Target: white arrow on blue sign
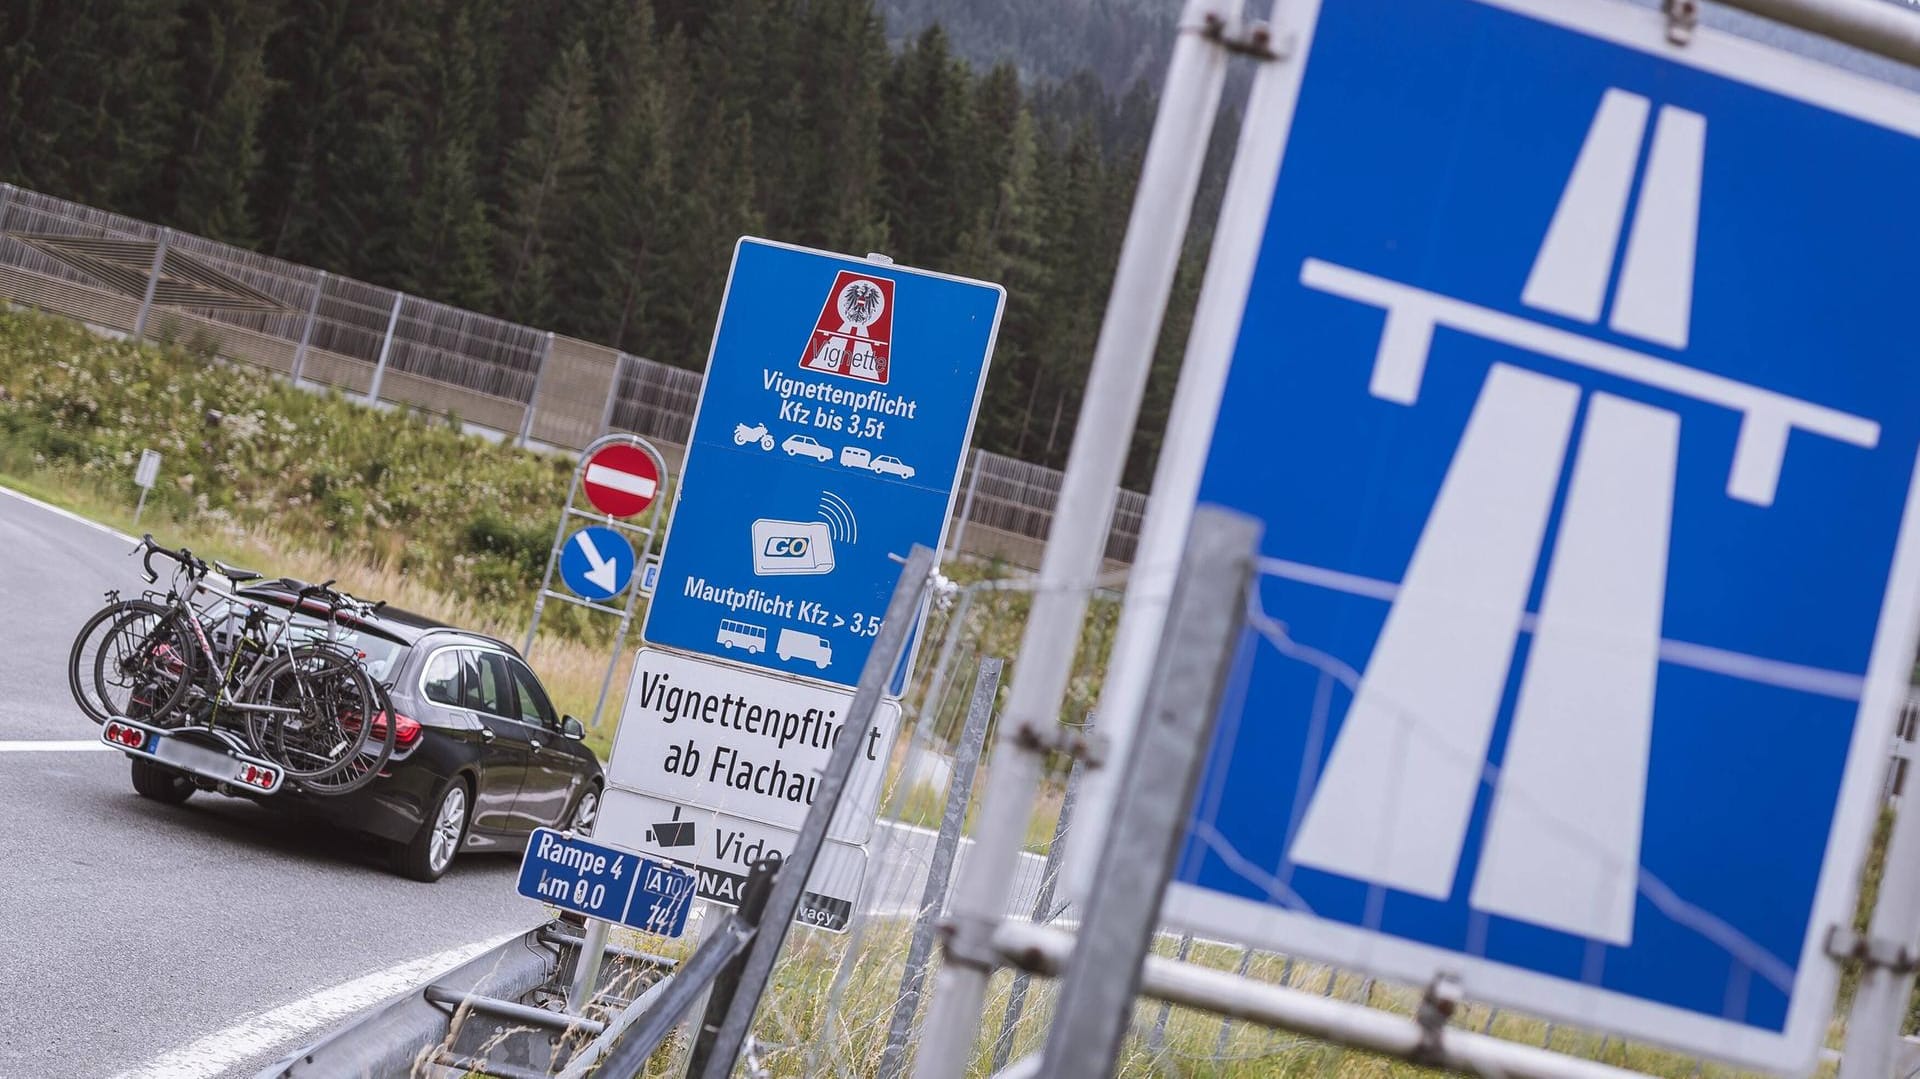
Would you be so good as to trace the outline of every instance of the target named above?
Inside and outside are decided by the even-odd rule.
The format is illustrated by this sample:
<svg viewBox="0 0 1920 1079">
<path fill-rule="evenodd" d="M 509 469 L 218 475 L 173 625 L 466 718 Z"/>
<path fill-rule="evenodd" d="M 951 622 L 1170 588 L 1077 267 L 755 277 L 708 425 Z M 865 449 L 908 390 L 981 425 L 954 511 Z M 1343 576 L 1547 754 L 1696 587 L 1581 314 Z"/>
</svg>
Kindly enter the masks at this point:
<svg viewBox="0 0 1920 1079">
<path fill-rule="evenodd" d="M 604 526 L 591 526 L 577 531 L 566 542 L 559 561 L 562 578 L 571 590 L 586 599 L 596 601 L 606 600 L 623 592 L 632 578 L 636 557 L 628 540 L 614 529 Z"/>
<path fill-rule="evenodd" d="M 684 931 L 694 896 L 695 878 L 692 872 L 672 864 L 582 840 L 547 828 L 536 829 L 528 844 L 516 885 L 520 895 L 584 915 L 675 938 Z"/>
<path fill-rule="evenodd" d="M 1920 173 L 1920 97 L 1706 28 L 1676 48 L 1658 11 L 1580 0 L 1306 0 L 1285 6 L 1295 57 L 1262 70 L 1201 305 L 1202 314 L 1156 490 L 1249 512 L 1266 522 L 1254 639 L 1238 661 L 1166 909 L 1183 926 L 1422 984 L 1441 971 L 1460 977 L 1467 995 L 1776 1070 L 1808 1070 L 1825 1035 L 1839 970 L 1822 949 L 1829 927 L 1848 925 L 1920 611 L 1920 512 L 1914 499 L 1920 368 L 1911 361 L 1912 297 L 1920 291 L 1920 204 L 1884 178 Z M 1116 718 L 1136 711 L 1156 656 L 1131 594 L 1103 703 Z M 1172 565 L 1183 528 L 1151 521 L 1140 565 Z"/>
</svg>

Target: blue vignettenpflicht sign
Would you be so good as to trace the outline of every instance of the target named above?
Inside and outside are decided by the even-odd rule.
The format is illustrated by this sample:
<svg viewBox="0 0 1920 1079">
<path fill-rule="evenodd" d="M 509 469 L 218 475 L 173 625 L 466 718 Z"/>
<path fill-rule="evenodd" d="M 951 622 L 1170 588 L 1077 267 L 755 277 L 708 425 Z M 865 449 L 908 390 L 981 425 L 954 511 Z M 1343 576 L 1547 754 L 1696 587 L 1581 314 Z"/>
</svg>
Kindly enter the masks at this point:
<svg viewBox="0 0 1920 1079">
<path fill-rule="evenodd" d="M 655 590 L 642 635 L 649 643 L 848 687 L 857 682 L 905 556 L 914 543 L 940 549 L 1005 296 L 997 285 L 746 238 L 736 250 Z"/>
<path fill-rule="evenodd" d="M 674 865 L 577 839 L 548 828 L 538 828 L 531 838 L 519 873 L 517 889 L 521 895 L 584 915 L 675 938 L 684 931 L 696 887 L 693 872 Z"/>
<path fill-rule="evenodd" d="M 1218 256 L 1207 288 L 1239 305 L 1219 336 L 1218 416 L 1204 453 L 1193 451 L 1198 497 L 1265 520 L 1258 616 L 1228 695 L 1167 910 L 1183 924 L 1412 981 L 1457 974 L 1468 995 L 1774 1069 L 1807 1070 L 1826 1031 L 1838 970 L 1822 949 L 1829 927 L 1848 924 L 1894 722 L 1914 653 L 1920 577 L 1913 494 L 1920 425 L 1911 306 L 1920 289 L 1920 204 L 1885 177 L 1920 174 L 1920 96 L 1705 28 L 1676 49 L 1658 12 L 1580 0 L 1323 0 L 1286 7 L 1303 49 L 1261 73 L 1231 205 L 1251 209 L 1219 231 L 1256 240 Z"/>
</svg>

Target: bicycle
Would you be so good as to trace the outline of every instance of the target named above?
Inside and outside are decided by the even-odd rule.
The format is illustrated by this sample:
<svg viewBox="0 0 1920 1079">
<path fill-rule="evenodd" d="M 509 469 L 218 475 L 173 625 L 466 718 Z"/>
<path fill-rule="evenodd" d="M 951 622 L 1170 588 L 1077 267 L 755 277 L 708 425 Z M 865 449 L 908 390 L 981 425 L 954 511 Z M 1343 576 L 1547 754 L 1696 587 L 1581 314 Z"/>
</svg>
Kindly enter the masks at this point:
<svg viewBox="0 0 1920 1079">
<path fill-rule="evenodd" d="M 368 781 L 378 770 L 355 765 L 379 724 L 373 706 L 385 700 L 356 659 L 333 644 L 331 627 L 301 643 L 294 642 L 295 613 L 316 598 L 324 603 L 328 627 L 336 626 L 340 610 L 367 606 L 325 584 L 300 588 L 293 609 L 275 617 L 268 608 L 207 583 L 210 566 L 187 551 L 159 547 L 148 535 L 138 547 L 147 581 L 157 583 L 152 557 L 162 555 L 177 563 L 174 579 L 158 614 L 146 605 L 126 610 L 103 636 L 94 660 L 94 681 L 100 704 L 111 714 L 165 728 L 237 729 L 253 751 L 276 762 L 291 780 L 336 793 Z M 203 594 L 212 598 L 204 612 L 190 601 Z M 382 741 L 390 754 L 393 723 L 387 723 Z"/>
</svg>

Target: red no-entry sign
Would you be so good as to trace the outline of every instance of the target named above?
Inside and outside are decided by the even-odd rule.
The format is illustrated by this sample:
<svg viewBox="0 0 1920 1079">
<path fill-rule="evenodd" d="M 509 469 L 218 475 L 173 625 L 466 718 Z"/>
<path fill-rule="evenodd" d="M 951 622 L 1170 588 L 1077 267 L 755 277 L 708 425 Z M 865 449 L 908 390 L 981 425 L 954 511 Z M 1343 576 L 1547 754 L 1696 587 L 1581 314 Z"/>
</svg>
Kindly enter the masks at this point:
<svg viewBox="0 0 1920 1079">
<path fill-rule="evenodd" d="M 614 444 L 599 450 L 585 461 L 581 485 L 590 503 L 602 512 L 617 517 L 630 517 L 645 510 L 656 496 L 659 488 L 659 473 L 651 457 L 642 448 L 629 444 Z"/>
</svg>

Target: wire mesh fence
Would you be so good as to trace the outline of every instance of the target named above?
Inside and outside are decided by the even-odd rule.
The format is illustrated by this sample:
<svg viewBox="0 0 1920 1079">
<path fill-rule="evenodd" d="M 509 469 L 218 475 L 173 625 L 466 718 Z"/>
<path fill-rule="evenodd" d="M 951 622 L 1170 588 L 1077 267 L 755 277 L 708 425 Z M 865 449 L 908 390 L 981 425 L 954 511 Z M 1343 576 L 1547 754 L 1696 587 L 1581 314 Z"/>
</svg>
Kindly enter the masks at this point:
<svg viewBox="0 0 1920 1079">
<path fill-rule="evenodd" d="M 687 441 L 703 383 L 700 373 L 333 274 L 10 185 L 0 185 L 0 300 L 77 319 L 108 332 L 142 335 L 257 366 L 308 384 L 435 414 L 506 435 L 576 451 L 608 431 L 629 431 L 654 440 L 674 462 Z M 1060 488 L 1061 472 L 982 450 L 969 456 L 950 548 L 1015 566 L 1036 567 Z M 1107 556 L 1116 565 L 1131 560 L 1145 506 L 1145 496 L 1121 489 L 1113 509 Z"/>
</svg>

